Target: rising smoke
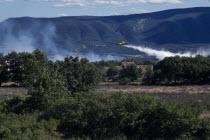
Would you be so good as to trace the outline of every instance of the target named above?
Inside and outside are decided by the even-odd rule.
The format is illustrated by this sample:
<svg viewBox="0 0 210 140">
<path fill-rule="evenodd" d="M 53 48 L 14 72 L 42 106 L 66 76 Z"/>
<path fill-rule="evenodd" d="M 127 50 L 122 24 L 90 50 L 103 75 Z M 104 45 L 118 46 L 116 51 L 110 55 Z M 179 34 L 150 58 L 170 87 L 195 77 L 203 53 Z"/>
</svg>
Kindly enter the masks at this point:
<svg viewBox="0 0 210 140">
<path fill-rule="evenodd" d="M 198 49 L 196 53 L 188 52 L 180 53 L 182 52 L 177 53 L 169 52 L 171 51 L 161 50 L 157 50 L 146 47 L 141 46 L 129 45 L 125 45 L 125 47 L 134 49 L 135 50 L 139 50 L 137 51 L 143 52 L 150 56 L 154 56 L 158 59 L 161 60 L 165 58 L 166 57 L 170 57 L 177 56 L 177 55 L 182 57 L 186 56 L 187 57 L 195 57 L 196 55 L 209 56 L 210 54 L 210 48 L 208 49 Z"/>
<path fill-rule="evenodd" d="M 12 52 L 12 51 L 19 52 L 31 52 L 38 48 L 45 52 L 50 60 L 62 60 L 67 56 L 71 56 L 75 57 L 78 55 L 75 51 L 75 47 L 76 49 L 78 47 L 72 43 L 71 43 L 70 39 L 65 39 L 65 40 L 62 45 L 58 45 L 55 40 L 59 38 L 56 34 L 56 27 L 52 24 L 51 23 L 43 25 L 38 22 L 33 22 L 31 23 L 29 28 L 20 28 L 20 31 L 18 28 L 15 23 L 9 20 L 2 22 L 0 28 L 0 32 L 5 34 L 0 34 L 0 53 L 6 54 Z M 86 58 L 90 60 L 91 61 L 109 60 L 124 59 L 122 58 L 109 55 L 98 55 L 90 51 L 91 52 L 82 53 L 78 56 L 81 58 Z M 63 47 L 68 45 L 68 48 Z"/>
<path fill-rule="evenodd" d="M 16 24 L 10 21 L 3 21 L 5 22 L 1 23 L 1 27 L 0 29 L 1 33 L 4 33 L 3 37 L 4 38 L 0 40 L 1 42 L 0 46 L 1 50 L 1 54 L 2 53 L 6 54 L 12 52 L 10 51 L 23 52 L 31 52 L 36 49 L 38 48 L 43 50 L 44 51 L 48 54 L 53 54 L 53 55 L 58 53 L 58 50 L 53 40 L 56 34 L 55 33 L 55 28 L 53 25 L 49 24 L 48 24 L 40 29 L 38 29 L 42 26 L 38 23 L 34 23 L 30 25 L 31 28 L 18 29 L 18 27 L 16 27 Z"/>
<path fill-rule="evenodd" d="M 79 55 L 75 52 L 75 48 L 78 48 L 78 46 L 74 45 L 71 41 L 70 39 L 66 38 L 62 45 L 57 43 L 56 44 L 56 39 L 59 38 L 56 33 L 56 27 L 51 23 L 46 24 L 42 24 L 38 21 L 39 22 L 31 22 L 30 26 L 27 28 L 28 27 L 21 28 L 17 27 L 17 23 L 15 23 L 9 20 L 3 22 L 1 22 L 0 31 L 0 53 L 4 53 L 5 54 L 9 53 L 13 51 L 20 52 L 31 52 L 36 49 L 40 49 L 46 53 L 49 59 L 54 60 L 62 60 L 67 56 L 75 56 Z M 206 56 L 210 55 L 210 49 L 200 49 L 195 53 L 190 52 L 178 53 L 174 53 L 169 51 L 163 50 L 157 50 L 141 46 L 127 45 L 124 47 L 132 48 L 141 52 L 143 52 L 149 55 L 150 56 L 154 56 L 158 59 L 161 60 L 167 57 L 179 55 L 180 56 L 186 56 L 190 57 L 191 56 L 193 57 L 199 54 L 205 56 Z M 123 57 L 108 55 L 98 55 L 93 52 L 89 51 L 89 52 L 79 54 L 80 59 L 81 58 L 86 58 L 90 60 L 90 61 L 111 60 L 120 60 L 124 59 Z M 68 48 L 63 47 L 68 45 Z"/>
</svg>

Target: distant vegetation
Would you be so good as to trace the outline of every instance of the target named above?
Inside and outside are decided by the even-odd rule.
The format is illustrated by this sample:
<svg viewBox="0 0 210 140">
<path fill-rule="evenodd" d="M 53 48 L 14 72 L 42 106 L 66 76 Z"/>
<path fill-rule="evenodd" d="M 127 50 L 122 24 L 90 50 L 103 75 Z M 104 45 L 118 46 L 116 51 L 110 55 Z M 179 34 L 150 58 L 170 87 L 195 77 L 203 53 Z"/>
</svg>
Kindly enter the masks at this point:
<svg viewBox="0 0 210 140">
<path fill-rule="evenodd" d="M 33 140 L 42 139 L 114 139 L 126 140 L 129 139 L 210 139 L 210 120 L 206 118 L 199 117 L 204 110 L 204 105 L 191 103 L 187 104 L 164 102 L 156 98 L 135 94 L 113 93 L 105 93 L 93 91 L 97 88 L 101 78 L 100 67 L 116 65 L 120 63 L 115 61 L 90 63 L 87 59 L 82 59 L 70 57 L 66 57 L 63 61 L 57 61 L 55 62 L 48 60 L 45 53 L 37 50 L 31 53 L 19 53 L 13 52 L 5 56 L 1 56 L 1 68 L 0 72 L 1 82 L 13 81 L 29 89 L 28 94 L 11 98 L 0 102 L 0 139 L 4 140 L 17 139 L 35 139 Z M 205 84 L 206 73 L 209 69 L 209 58 L 198 56 L 195 58 L 179 58 L 181 57 L 168 58 L 154 64 L 155 68 L 153 80 L 158 83 L 185 83 L 185 80 L 177 78 L 179 72 L 183 75 L 190 72 L 183 73 L 186 65 L 193 73 L 195 69 L 199 76 L 204 75 L 194 82 L 195 78 L 189 79 L 193 83 L 201 82 Z M 171 76 L 169 66 L 175 69 L 176 76 Z M 160 79 L 165 73 L 167 78 Z M 169 71 L 163 71 L 165 67 Z"/>
<path fill-rule="evenodd" d="M 163 60 L 158 62 L 155 66 L 155 72 L 154 81 L 159 84 L 161 83 L 166 84 L 209 84 L 210 82 L 210 58 L 207 58 L 199 55 L 194 58 L 190 57 L 178 57 L 180 56 L 166 58 Z"/>
<path fill-rule="evenodd" d="M 87 91 L 96 88 L 100 80 L 100 71 L 92 64 L 86 59 L 82 59 L 70 57 L 66 57 L 64 61 L 58 61 L 54 62 L 48 59 L 45 53 L 39 50 L 35 50 L 34 52 L 30 53 L 25 52 L 21 53 L 12 52 L 4 56 L 2 54 L 0 57 L 0 83 L 7 82 L 14 82 L 21 86 L 30 87 L 37 83 L 35 81 L 41 80 L 45 78 L 54 78 L 66 84 L 69 90 L 75 91 Z"/>
<path fill-rule="evenodd" d="M 136 65 L 151 65 L 154 67 L 153 71 L 147 70 L 144 74 L 143 84 L 156 85 L 179 85 L 206 84 L 210 84 L 210 58 L 208 57 L 204 57 L 200 55 L 195 56 L 197 57 L 182 57 L 178 56 L 172 57 L 168 57 L 160 61 L 155 62 L 151 61 L 133 61 Z M 93 63 L 98 67 L 102 69 L 104 67 L 108 67 L 110 68 L 107 73 L 107 78 L 115 82 L 116 78 L 125 80 L 125 77 L 126 77 L 130 81 L 135 81 L 139 78 L 134 78 L 135 80 L 132 80 L 132 77 L 141 77 L 142 73 L 138 74 L 138 72 L 134 72 L 136 68 L 136 66 L 129 67 L 125 69 L 119 74 L 119 70 L 116 69 L 116 66 L 120 66 L 122 62 L 116 61 L 102 61 L 98 62 Z M 127 61 L 131 61 L 133 60 L 124 60 Z M 128 75 L 126 76 L 125 76 L 125 72 Z"/>
<path fill-rule="evenodd" d="M 177 85 L 206 84 L 210 84 L 210 58 L 199 55 L 194 58 L 192 57 L 183 57 L 177 56 L 173 57 L 169 57 L 157 62 L 148 61 L 144 61 L 124 60 L 121 62 L 112 60 L 113 61 L 106 61 L 90 62 L 86 59 L 82 59 L 70 57 L 66 57 L 63 61 L 54 61 L 48 60 L 45 53 L 39 50 L 37 50 L 32 53 L 25 53 L 27 52 L 20 53 L 12 52 L 4 56 L 0 54 L 0 83 L 11 82 L 15 82 L 18 86 L 30 87 L 33 82 L 37 80 L 39 74 L 43 74 L 45 72 L 50 75 L 54 74 L 65 81 L 69 90 L 76 92 L 87 91 L 96 88 L 98 84 L 102 79 L 102 78 L 106 78 L 110 81 L 132 82 L 137 81 L 142 78 L 142 84 L 159 85 Z M 141 68 L 139 66 L 141 65 L 147 65 L 153 66 L 153 69 L 148 69 L 143 73 Z M 124 61 L 132 63 L 134 65 L 129 65 L 122 69 L 120 67 Z M 108 68 L 105 77 L 102 77 L 102 69 L 106 67 Z"/>
</svg>

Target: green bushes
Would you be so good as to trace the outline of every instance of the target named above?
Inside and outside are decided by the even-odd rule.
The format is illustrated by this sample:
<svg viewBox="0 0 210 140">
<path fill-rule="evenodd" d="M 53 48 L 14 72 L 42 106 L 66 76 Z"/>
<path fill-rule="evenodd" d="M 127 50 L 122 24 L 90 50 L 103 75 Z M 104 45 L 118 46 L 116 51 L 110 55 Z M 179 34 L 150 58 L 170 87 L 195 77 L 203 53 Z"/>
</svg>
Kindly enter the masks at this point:
<svg viewBox="0 0 210 140">
<path fill-rule="evenodd" d="M 109 80 L 110 81 L 120 81 L 120 83 L 125 84 L 131 82 L 138 81 L 142 76 L 141 72 L 142 72 L 141 68 L 139 68 L 135 65 L 134 64 L 132 65 L 124 67 L 126 68 L 120 67 L 122 68 L 114 67 L 110 67 L 107 72 L 104 76 L 104 78 Z"/>
<path fill-rule="evenodd" d="M 12 81 L 17 83 L 22 86 L 27 87 L 33 87 L 34 82 L 38 81 L 41 75 L 45 74 L 47 72 L 55 72 L 59 75 L 63 77 L 67 85 L 69 91 L 74 92 L 88 91 L 91 90 L 95 89 L 98 85 L 101 79 L 101 74 L 99 70 L 95 65 L 91 63 L 86 59 L 80 59 L 77 57 L 67 57 L 62 61 L 58 61 L 54 62 L 49 60 L 48 59 L 45 53 L 37 49 L 31 53 L 27 53 L 25 52 L 19 53 L 13 52 L 8 54 L 4 56 L 0 54 L 0 83 Z"/>
<path fill-rule="evenodd" d="M 107 72 L 106 79 L 107 77 L 109 81 L 115 81 L 113 82 L 118 81 L 119 81 L 120 75 L 120 71 L 115 67 L 110 67 L 108 71 Z"/>
<path fill-rule="evenodd" d="M 59 63 L 60 68 L 59 69 L 60 74 L 65 78 L 67 85 L 69 91 L 74 92 L 84 92 L 88 91 L 93 90 L 97 87 L 101 79 L 101 74 L 99 70 L 100 69 L 98 69 L 86 59 L 79 59 L 77 56 L 76 58 L 70 57 L 66 57 L 64 61 Z"/>
<path fill-rule="evenodd" d="M 13 113 L 20 114 L 26 111 L 24 110 L 27 108 L 25 102 L 25 101 L 27 97 L 28 96 L 17 96 L 9 99 L 3 100 L 5 101 L 0 102 L 0 113 Z"/>
<path fill-rule="evenodd" d="M 24 65 L 27 70 L 28 66 L 33 67 L 28 71 L 22 73 L 23 80 L 22 82 L 30 87 L 28 95 L 24 96 L 16 97 L 4 101 L 0 103 L 0 139 L 22 139 L 38 139 L 42 140 L 49 139 L 158 139 L 184 139 L 195 138 L 206 139 L 210 137 L 210 123 L 208 119 L 203 119 L 199 117 L 203 110 L 199 105 L 189 104 L 185 105 L 176 103 L 167 103 L 151 97 L 135 94 L 113 93 L 100 93 L 92 91 L 97 87 L 100 77 L 99 70 L 85 59 L 78 60 L 78 58 L 68 57 L 63 61 L 52 62 L 47 60 L 45 54 L 37 50 L 32 55 L 33 58 Z M 132 71 L 138 75 L 138 71 L 135 67 L 131 67 L 123 73 L 126 74 Z M 131 77 L 124 77 L 135 80 L 138 76 L 131 74 Z"/>
<path fill-rule="evenodd" d="M 141 74 L 142 70 L 135 65 L 130 65 L 132 66 L 129 66 L 124 69 L 120 71 L 120 76 L 123 80 L 124 81 L 128 80 L 132 82 L 137 81 L 141 76 Z"/>
<path fill-rule="evenodd" d="M 173 104 L 165 103 L 151 97 L 136 95 L 138 94 L 129 94 L 117 93 L 113 94 L 91 93 L 80 93 L 70 98 L 64 102 L 57 104 L 46 109 L 43 114 L 41 118 L 46 119 L 55 119 L 60 120 L 58 127 L 58 131 L 63 134 L 65 138 L 78 137 L 87 137 L 93 139 L 110 139 L 114 137 L 119 137 L 123 136 L 129 139 L 149 139 L 162 138 L 166 139 L 200 137 L 209 137 L 209 121 L 198 119 L 201 112 L 197 107 L 189 106 L 178 104 Z"/>
<path fill-rule="evenodd" d="M 9 100 L 3 102 L 1 106 L 0 134 L 2 138 L 14 138 L 17 134 L 17 139 L 21 137 L 21 139 L 27 139 L 34 134 L 34 138 L 41 139 L 65 138 L 72 139 L 126 139 L 155 139 L 159 138 L 164 139 L 178 139 L 195 138 L 206 139 L 210 137 L 210 121 L 207 119 L 202 119 L 199 117 L 202 112 L 201 108 L 197 105 L 191 104 L 183 105 L 185 104 L 167 103 L 151 97 L 135 94 L 113 93 L 84 92 L 86 93 L 81 93 L 67 94 L 70 96 L 65 96 L 65 99 L 61 98 L 57 98 L 57 100 L 53 100 L 53 103 L 48 104 L 37 113 L 34 110 L 32 114 L 27 113 L 27 108 L 25 111 L 26 102 L 28 97 L 24 98 L 16 98 Z M 18 115 L 9 113 L 11 112 L 20 114 Z M 49 94 L 49 96 L 54 96 L 53 94 Z"/>
<path fill-rule="evenodd" d="M 26 114 L 22 115 L 10 114 L 0 114 L 0 139 L 3 140 L 45 140 L 50 139 L 52 140 L 59 139 L 62 135 L 56 131 L 57 127 L 57 121 L 53 120 L 44 121 L 46 120 L 44 120 L 38 121 L 37 118 L 39 114 L 35 113 L 33 114 Z"/>
<path fill-rule="evenodd" d="M 166 58 L 161 61 L 158 62 L 155 67 L 155 74 L 154 81 L 159 84 L 205 84 L 209 84 L 210 80 L 210 59 L 199 55 L 194 58 L 190 57 L 179 57 L 181 56 L 170 57 Z"/>
</svg>

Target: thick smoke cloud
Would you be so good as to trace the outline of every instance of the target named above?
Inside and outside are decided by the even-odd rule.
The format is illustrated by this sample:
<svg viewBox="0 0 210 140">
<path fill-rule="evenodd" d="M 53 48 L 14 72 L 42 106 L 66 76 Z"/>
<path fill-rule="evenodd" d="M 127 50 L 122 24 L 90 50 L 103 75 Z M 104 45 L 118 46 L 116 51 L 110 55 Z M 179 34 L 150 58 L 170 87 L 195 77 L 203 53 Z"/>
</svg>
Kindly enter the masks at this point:
<svg viewBox="0 0 210 140">
<path fill-rule="evenodd" d="M 33 22 L 30 26 L 29 28 L 24 28 L 24 30 L 19 30 L 16 25 L 17 24 L 9 21 L 4 21 L 3 23 L 2 21 L 0 28 L 0 32 L 2 32 L 5 34 L 2 36 L 0 36 L 0 53 L 6 54 L 9 53 L 13 51 L 20 52 L 31 52 L 36 49 L 40 49 L 46 53 L 49 59 L 54 60 L 62 60 L 67 56 L 72 56 L 76 57 L 78 55 L 75 51 L 75 49 L 79 46 L 73 45 L 67 38 L 66 41 L 62 43 L 64 45 L 60 45 L 56 43 L 57 36 L 56 35 L 56 27 L 52 24 L 50 24 L 44 25 L 37 22 Z M 86 52 L 85 54 L 80 52 L 79 57 L 82 58 L 86 58 L 90 60 L 91 61 L 110 60 L 123 59 L 123 58 L 116 57 L 109 55 L 98 55 L 92 52 Z M 68 48 L 63 47 L 68 45 Z"/>
<path fill-rule="evenodd" d="M 37 23 L 35 23 L 31 26 L 30 30 L 29 27 L 27 30 L 27 28 L 23 30 L 19 30 L 17 26 L 15 26 L 15 23 L 8 21 L 6 21 L 1 24 L 1 28 L 0 31 L 3 32 L 4 32 L 4 34 L 0 41 L 1 41 L 0 47 L 1 49 L 1 53 L 7 54 L 8 53 L 12 51 L 21 52 L 31 52 L 36 49 L 38 48 L 43 50 L 44 51 L 48 54 L 56 54 L 58 51 L 54 42 L 53 39 L 55 35 L 55 29 L 53 25 L 49 24 L 40 30 L 41 29 L 37 29 L 41 26 Z M 36 32 L 36 33 L 34 32 L 35 30 Z"/>
<path fill-rule="evenodd" d="M 158 59 L 161 60 L 165 58 L 166 57 L 170 57 L 177 56 L 177 55 L 182 57 L 186 56 L 187 57 L 195 57 L 196 55 L 209 56 L 210 54 L 210 49 L 198 49 L 197 52 L 193 53 L 191 52 L 187 52 L 181 53 L 182 52 L 176 53 L 174 53 L 169 51 L 161 50 L 157 50 L 146 47 L 141 46 L 129 45 L 125 45 L 125 47 L 130 48 L 137 50 L 141 52 L 143 52 L 150 56 L 154 56 Z"/>
</svg>

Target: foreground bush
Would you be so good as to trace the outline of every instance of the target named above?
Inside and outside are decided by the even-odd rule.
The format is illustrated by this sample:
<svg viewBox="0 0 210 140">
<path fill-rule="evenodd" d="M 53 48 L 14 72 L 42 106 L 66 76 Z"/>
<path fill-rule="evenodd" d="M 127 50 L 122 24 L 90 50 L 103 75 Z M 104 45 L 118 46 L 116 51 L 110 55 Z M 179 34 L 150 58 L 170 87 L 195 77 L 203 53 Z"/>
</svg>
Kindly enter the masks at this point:
<svg viewBox="0 0 210 140">
<path fill-rule="evenodd" d="M 49 140 L 58 139 L 62 135 L 57 132 L 56 131 L 57 123 L 55 120 L 51 120 L 45 121 L 46 120 L 38 121 L 37 122 L 37 118 L 38 114 L 34 113 L 36 114 L 15 115 L 17 114 L 0 114 L 0 139 L 3 140 L 46 140 L 51 139 Z"/>
<path fill-rule="evenodd" d="M 56 119 L 60 121 L 58 127 L 58 131 L 64 134 L 65 138 L 80 137 L 87 137 L 91 139 L 110 139 L 114 137 L 125 137 L 129 139 L 149 139 L 162 138 L 166 139 L 183 138 L 206 138 L 210 136 L 210 124 L 208 120 L 202 120 L 198 118 L 201 112 L 198 108 L 189 106 L 165 103 L 151 97 L 137 95 L 135 94 L 124 94 L 120 93 L 112 94 L 86 93 L 80 93 L 70 98 L 64 102 L 60 103 L 56 103 L 52 106 L 46 109 L 43 114 L 41 118 L 48 119 Z"/>
<path fill-rule="evenodd" d="M 166 103 L 152 97 L 137 95 L 139 94 L 131 94 L 115 93 L 111 94 L 105 93 L 90 92 L 86 93 L 75 93 L 65 97 L 65 99 L 61 98 L 53 101 L 53 103 L 48 104 L 41 110 L 37 113 L 28 114 L 25 106 L 31 107 L 25 98 L 18 97 L 2 102 L 0 106 L 0 139 L 57 139 L 58 137 L 63 139 L 132 139 L 187 139 L 191 138 L 200 139 L 208 139 L 210 136 L 210 121 L 207 119 L 200 119 L 199 117 L 202 111 L 199 106 L 191 104 L 186 105 L 173 103 Z M 17 113 L 16 115 L 9 112 Z"/>
</svg>

